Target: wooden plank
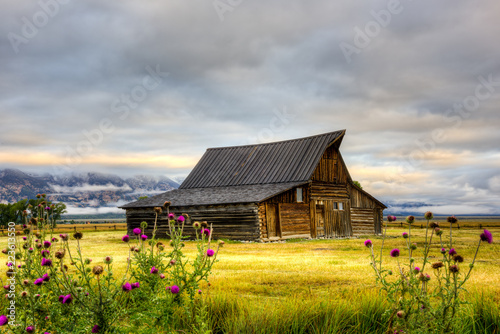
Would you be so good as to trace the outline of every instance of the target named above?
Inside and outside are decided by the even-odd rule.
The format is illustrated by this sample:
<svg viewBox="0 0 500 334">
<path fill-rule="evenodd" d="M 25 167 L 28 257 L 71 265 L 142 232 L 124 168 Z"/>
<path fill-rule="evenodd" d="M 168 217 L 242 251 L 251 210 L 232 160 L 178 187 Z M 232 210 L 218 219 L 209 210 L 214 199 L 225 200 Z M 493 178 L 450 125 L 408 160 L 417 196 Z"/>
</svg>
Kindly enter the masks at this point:
<svg viewBox="0 0 500 334">
<path fill-rule="evenodd" d="M 277 206 L 274 204 L 266 204 L 266 208 L 267 226 L 267 232 L 269 237 L 273 237 L 277 236 L 277 230 L 276 228 L 278 224 L 277 219 L 278 221 L 277 210 Z"/>
</svg>

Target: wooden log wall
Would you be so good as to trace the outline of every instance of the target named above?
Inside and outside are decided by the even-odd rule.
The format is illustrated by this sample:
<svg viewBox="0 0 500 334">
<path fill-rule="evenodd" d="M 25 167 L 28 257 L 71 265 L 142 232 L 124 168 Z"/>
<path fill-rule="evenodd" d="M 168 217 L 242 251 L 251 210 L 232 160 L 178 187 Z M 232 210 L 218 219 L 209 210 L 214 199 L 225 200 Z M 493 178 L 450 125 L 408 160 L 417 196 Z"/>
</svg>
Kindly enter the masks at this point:
<svg viewBox="0 0 500 334">
<path fill-rule="evenodd" d="M 383 209 L 382 208 L 378 208 L 376 209 L 375 210 L 375 233 L 377 234 L 381 234 L 382 232 L 383 213 Z"/>
<path fill-rule="evenodd" d="M 322 198 L 327 199 L 339 199 L 344 200 L 349 198 L 348 190 L 346 185 L 338 184 L 334 184 L 322 182 L 312 182 L 311 184 L 310 197 L 316 199 Z"/>
<path fill-rule="evenodd" d="M 260 226 L 257 205 L 250 204 L 244 205 L 225 205 L 201 206 L 170 208 L 170 211 L 179 214 L 188 214 L 189 218 L 185 225 L 184 235 L 189 236 L 194 236 L 194 230 L 192 227 L 192 222 L 197 221 L 207 221 L 208 225 L 213 224 L 214 233 L 213 238 L 217 239 L 224 238 L 236 240 L 241 240 L 256 241 L 260 240 Z M 128 233 L 131 234 L 133 229 L 140 226 L 141 221 L 149 222 L 146 232 L 148 236 L 152 235 L 155 217 L 154 209 L 145 208 L 140 209 L 127 209 L 127 223 Z M 157 227 L 157 236 L 165 239 L 168 229 L 168 221 L 167 212 L 163 212 L 158 218 Z"/>
<path fill-rule="evenodd" d="M 266 212 L 266 204 L 264 203 L 259 203 L 258 208 L 258 215 L 260 230 L 260 235 L 261 239 L 268 239 L 267 225 Z"/>
<path fill-rule="evenodd" d="M 310 224 L 309 205 L 305 204 L 293 203 L 294 204 L 286 203 L 280 203 L 279 206 L 279 212 L 281 231 L 281 235 L 282 239 L 291 238 L 308 238 L 311 236 L 310 231 Z"/>
<path fill-rule="evenodd" d="M 376 234 L 375 227 L 375 223 L 376 209 L 351 208 L 351 220 L 353 235 Z"/>
</svg>

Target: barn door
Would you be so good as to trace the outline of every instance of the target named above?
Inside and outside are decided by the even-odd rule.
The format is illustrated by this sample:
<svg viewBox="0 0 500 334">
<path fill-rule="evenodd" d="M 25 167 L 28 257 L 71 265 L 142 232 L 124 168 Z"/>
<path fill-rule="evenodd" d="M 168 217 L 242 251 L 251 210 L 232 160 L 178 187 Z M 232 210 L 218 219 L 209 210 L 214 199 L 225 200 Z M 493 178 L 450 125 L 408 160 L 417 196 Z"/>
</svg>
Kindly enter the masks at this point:
<svg viewBox="0 0 500 334">
<path fill-rule="evenodd" d="M 266 204 L 266 216 L 267 220 L 268 238 L 276 237 L 280 237 L 281 234 L 279 220 L 279 216 L 278 205 L 276 204 Z"/>
<path fill-rule="evenodd" d="M 316 205 L 316 236 L 319 237 L 324 237 L 325 235 L 325 214 L 324 205 Z"/>
</svg>

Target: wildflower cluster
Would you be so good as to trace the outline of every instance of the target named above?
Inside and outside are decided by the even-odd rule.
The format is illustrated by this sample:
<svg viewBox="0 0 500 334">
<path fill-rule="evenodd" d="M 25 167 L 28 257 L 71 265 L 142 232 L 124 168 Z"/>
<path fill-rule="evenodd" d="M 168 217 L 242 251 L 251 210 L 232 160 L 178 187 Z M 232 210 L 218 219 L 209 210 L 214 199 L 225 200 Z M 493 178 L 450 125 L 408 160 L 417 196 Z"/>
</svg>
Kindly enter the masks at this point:
<svg viewBox="0 0 500 334">
<path fill-rule="evenodd" d="M 185 216 L 168 213 L 168 247 L 157 239 L 157 222 L 162 213 L 162 208 L 155 208 L 156 217 L 152 234 L 146 232 L 148 224 L 144 222 L 129 235 L 122 236 L 121 240 L 128 245 L 128 258 L 125 272 L 116 276 L 113 271 L 113 257 L 107 256 L 96 261 L 84 256 L 81 244 L 84 234 L 76 230 L 72 235 L 64 234 L 54 235 L 50 215 L 48 220 L 25 215 L 24 237 L 15 237 L 15 257 L 7 265 L 7 275 L 16 281 L 14 292 L 10 286 L 1 282 L 7 293 L 6 298 L 0 299 L 0 327 L 7 327 L 11 333 L 112 333 L 155 332 L 155 328 L 168 328 L 173 316 L 179 312 L 188 314 L 194 327 L 198 326 L 197 319 L 201 319 L 199 301 L 200 281 L 207 281 L 221 244 L 212 242 L 212 229 L 204 221 L 197 230 L 197 244 L 198 254 L 193 261 L 183 255 Z M 9 318 L 9 306 L 15 303 L 17 313 L 14 325 Z M 44 213 L 50 211 L 43 207 Z M 4 249 L 3 254 L 10 253 Z"/>
<path fill-rule="evenodd" d="M 412 241 L 411 227 L 415 220 L 413 216 L 407 216 L 408 232 L 402 233 L 408 261 L 400 260 L 403 255 L 400 249 L 395 248 L 390 251 L 390 256 L 396 260 L 398 274 L 392 277 L 393 272 L 382 267 L 383 244 L 386 236 L 386 231 L 382 241 L 380 256 L 375 255 L 372 240 L 366 240 L 364 245 L 370 249 L 371 265 L 375 272 L 376 278 L 381 290 L 386 292 L 387 301 L 393 306 L 385 313 L 389 320 L 388 332 L 401 333 L 443 333 L 454 332 L 457 324 L 456 314 L 461 305 L 465 303 L 460 297 L 460 292 L 464 290 L 464 284 L 469 280 L 482 242 L 492 243 L 493 237 L 487 229 L 480 235 L 475 254 L 468 266 L 464 264 L 465 258 L 453 247 L 452 230 L 453 224 L 457 223 L 457 218 L 453 216 L 446 219 L 450 226 L 450 235 L 447 241 L 443 240 L 443 231 L 438 222 L 429 222 L 434 218 L 432 212 L 426 212 L 424 217 L 427 221 L 423 245 L 419 246 Z M 418 267 L 414 255 L 417 250 L 421 250 L 422 262 Z M 436 256 L 431 251 L 436 238 L 440 255 Z M 395 216 L 388 216 L 388 222 L 395 221 Z"/>
</svg>

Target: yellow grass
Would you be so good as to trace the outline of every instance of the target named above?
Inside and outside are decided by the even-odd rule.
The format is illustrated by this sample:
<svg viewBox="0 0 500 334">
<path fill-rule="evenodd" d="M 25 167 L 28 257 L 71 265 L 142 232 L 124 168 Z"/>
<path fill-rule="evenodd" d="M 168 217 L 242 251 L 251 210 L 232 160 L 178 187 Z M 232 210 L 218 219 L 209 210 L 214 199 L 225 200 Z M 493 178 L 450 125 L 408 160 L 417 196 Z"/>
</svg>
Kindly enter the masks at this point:
<svg viewBox="0 0 500 334">
<path fill-rule="evenodd" d="M 333 298 L 348 296 L 356 292 L 376 289 L 373 271 L 369 264 L 369 250 L 362 244 L 367 237 L 373 241 L 376 254 L 379 254 L 382 238 L 378 236 L 367 236 L 361 238 L 329 240 L 317 240 L 295 241 L 283 243 L 226 243 L 219 253 L 219 262 L 215 264 L 210 280 L 210 294 L 229 296 L 278 298 L 283 299 L 304 296 L 322 296 Z M 113 256 L 115 273 L 120 275 L 124 272 L 129 247 L 121 241 L 123 231 L 84 232 L 84 237 L 81 241 L 84 257 L 93 258 L 93 264 L 101 264 L 105 256 Z M 471 279 L 466 287 L 469 291 L 486 290 L 500 295 L 500 244 L 494 240 L 493 244 L 482 243 Z M 472 260 L 482 229 L 454 231 L 454 247 L 466 260 L 461 266 L 462 273 L 468 269 L 468 264 Z M 401 248 L 400 263 L 408 263 L 408 253 L 401 235 L 404 229 L 390 228 L 384 247 L 384 267 L 397 272 L 397 262 L 388 256 L 392 248 Z M 422 258 L 421 247 L 425 230 L 417 229 L 412 232 L 412 241 L 416 241 L 419 246 L 415 256 L 416 265 L 420 267 Z M 433 242 L 431 254 L 433 261 L 441 258 L 440 245 Z M 186 242 L 185 253 L 192 258 L 197 247 L 194 242 Z M 500 228 L 492 228 L 494 238 L 500 237 Z M 0 237 L 0 245 L 5 248 L 7 241 L 6 237 Z M 73 240 L 69 243 L 74 247 L 77 242 Z M 432 269 L 426 269 L 432 276 Z M 215 228 L 214 233 L 216 239 L 217 233 Z"/>
</svg>

